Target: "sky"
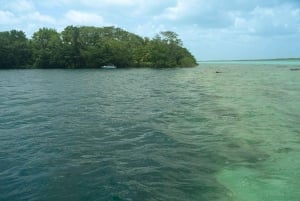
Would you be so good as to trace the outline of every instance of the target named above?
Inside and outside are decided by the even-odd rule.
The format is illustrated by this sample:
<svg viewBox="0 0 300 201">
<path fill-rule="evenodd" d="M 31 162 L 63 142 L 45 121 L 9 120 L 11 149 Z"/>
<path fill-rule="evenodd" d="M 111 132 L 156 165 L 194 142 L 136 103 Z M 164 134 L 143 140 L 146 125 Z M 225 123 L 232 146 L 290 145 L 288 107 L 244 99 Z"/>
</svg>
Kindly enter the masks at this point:
<svg viewBox="0 0 300 201">
<path fill-rule="evenodd" d="M 0 0 L 0 31 L 8 31 L 14 29 L 23 30 L 29 39 L 34 32 L 43 27 L 54 28 L 58 31 L 62 31 L 67 25 L 82 26 L 115 26 L 144 37 L 152 37 L 159 32 L 168 30 L 176 32 L 186 48 L 200 61 L 205 60 L 283 58 L 300 57 L 300 0 Z"/>
</svg>

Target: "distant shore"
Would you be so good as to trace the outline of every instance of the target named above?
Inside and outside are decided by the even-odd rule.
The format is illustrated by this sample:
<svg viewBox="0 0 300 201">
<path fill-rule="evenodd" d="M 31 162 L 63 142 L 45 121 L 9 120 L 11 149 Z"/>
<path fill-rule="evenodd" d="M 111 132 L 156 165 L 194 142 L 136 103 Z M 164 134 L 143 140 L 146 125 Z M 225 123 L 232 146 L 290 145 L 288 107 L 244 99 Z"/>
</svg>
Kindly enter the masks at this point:
<svg viewBox="0 0 300 201">
<path fill-rule="evenodd" d="M 258 61 L 256 62 L 263 61 L 300 61 L 300 57 L 298 58 L 278 58 L 262 59 L 245 59 L 229 60 L 200 60 L 197 62 L 254 62 Z"/>
</svg>

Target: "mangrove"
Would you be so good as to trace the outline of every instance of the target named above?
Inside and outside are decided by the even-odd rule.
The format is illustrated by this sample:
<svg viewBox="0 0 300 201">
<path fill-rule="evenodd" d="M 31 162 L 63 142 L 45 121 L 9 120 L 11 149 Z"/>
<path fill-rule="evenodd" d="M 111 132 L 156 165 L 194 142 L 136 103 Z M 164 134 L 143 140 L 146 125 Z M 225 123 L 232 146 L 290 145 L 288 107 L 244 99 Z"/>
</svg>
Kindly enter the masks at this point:
<svg viewBox="0 0 300 201">
<path fill-rule="evenodd" d="M 192 67 L 197 65 L 195 58 L 183 45 L 181 40 L 175 32 L 168 31 L 161 32 L 152 38 L 144 37 L 131 33 L 120 28 L 112 27 L 74 26 L 68 26 L 61 32 L 51 28 L 41 28 L 33 34 L 32 38 L 27 38 L 25 32 L 16 30 L 0 32 L 0 69 L 33 68 L 70 68 L 74 69 L 83 68 L 100 68 L 109 64 L 113 64 L 119 68 L 138 67 L 166 68 L 177 67 Z"/>
</svg>

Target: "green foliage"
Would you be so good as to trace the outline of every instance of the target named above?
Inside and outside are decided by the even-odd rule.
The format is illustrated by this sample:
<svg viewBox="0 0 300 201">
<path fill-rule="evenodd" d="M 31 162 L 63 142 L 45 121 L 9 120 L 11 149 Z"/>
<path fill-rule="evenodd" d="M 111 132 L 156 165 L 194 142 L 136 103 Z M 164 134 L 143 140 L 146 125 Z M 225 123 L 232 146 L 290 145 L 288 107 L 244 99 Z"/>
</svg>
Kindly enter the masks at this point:
<svg viewBox="0 0 300 201">
<path fill-rule="evenodd" d="M 34 67 L 53 68 L 59 68 L 64 67 L 64 62 L 62 52 L 63 54 L 62 47 L 62 42 L 60 36 L 60 34 L 55 30 L 54 29 L 42 28 L 43 29 L 39 29 L 39 31 L 35 32 L 31 41 L 32 41 L 34 60 Z"/>
<path fill-rule="evenodd" d="M 28 40 L 27 40 L 24 32 L 20 31 L 12 30 L 13 31 L 0 32 L 0 68 L 8 69 L 9 68 L 23 68 L 31 64 L 31 54 L 32 53 Z"/>
<path fill-rule="evenodd" d="M 170 31 L 162 32 L 152 39 L 148 38 L 143 38 L 137 35 L 115 27 L 100 27 L 102 28 L 84 26 L 80 27 L 68 26 L 59 34 L 55 29 L 43 28 L 34 33 L 32 39 L 27 39 L 24 32 L 14 30 L 7 32 L 0 32 L 0 68 L 28 68 L 32 67 L 39 68 L 99 68 L 104 65 L 113 64 L 120 68 L 133 67 L 152 67 L 156 68 L 171 67 L 187 67 L 196 65 L 196 60 L 188 50 L 182 46 L 182 42 L 176 33 Z"/>
</svg>

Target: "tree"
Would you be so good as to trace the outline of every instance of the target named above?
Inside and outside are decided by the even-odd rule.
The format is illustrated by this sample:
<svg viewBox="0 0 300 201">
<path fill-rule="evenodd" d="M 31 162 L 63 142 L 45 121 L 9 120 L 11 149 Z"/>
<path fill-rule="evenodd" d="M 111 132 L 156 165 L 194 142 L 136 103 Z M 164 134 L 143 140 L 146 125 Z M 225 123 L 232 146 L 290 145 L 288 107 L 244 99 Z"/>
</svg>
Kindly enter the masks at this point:
<svg viewBox="0 0 300 201">
<path fill-rule="evenodd" d="M 183 67 L 196 66 L 197 64 L 195 59 L 192 55 L 187 49 L 182 47 L 182 42 L 178 37 L 178 35 L 174 32 L 170 31 L 166 31 L 164 32 L 159 33 L 161 34 L 155 36 L 150 42 L 149 49 L 150 47 L 150 59 L 153 63 L 152 62 L 152 67 Z"/>
<path fill-rule="evenodd" d="M 60 34 L 54 29 L 43 28 L 33 34 L 32 42 L 33 46 L 34 61 L 34 65 L 35 67 L 46 68 L 57 68 L 64 67 L 64 63 L 62 55 L 62 42 L 60 36 Z"/>
<path fill-rule="evenodd" d="M 196 66 L 196 61 L 192 54 L 185 48 L 175 32 L 169 31 L 162 32 L 153 38 L 144 38 L 119 28 L 111 27 L 101 27 L 83 26 L 79 27 L 71 26 L 67 26 L 60 34 L 54 29 L 42 28 L 35 32 L 32 39 L 28 40 L 23 32 L 14 30 L 6 32 L 0 32 L 0 68 L 23 68 L 27 67 L 46 68 L 97 68 L 104 65 L 113 64 L 119 67 L 154 67 L 158 68 L 169 67 L 179 67 Z"/>
<path fill-rule="evenodd" d="M 11 30 L 13 31 L 0 32 L 0 68 L 21 68 L 28 67 L 31 61 L 31 51 L 29 45 L 28 39 L 27 39 L 25 34 L 23 31 Z"/>
<path fill-rule="evenodd" d="M 67 63 L 68 68 L 78 68 L 83 66 L 83 64 L 80 52 L 81 47 L 80 38 L 80 31 L 78 27 L 71 26 L 67 26 L 62 33 L 63 46 L 64 50 L 64 55 L 63 55 Z"/>
<path fill-rule="evenodd" d="M 178 46 L 182 46 L 182 41 L 178 38 L 178 34 L 174 32 L 170 31 L 166 31 L 164 32 L 160 32 L 161 37 L 163 42 L 168 44 Z"/>
</svg>

